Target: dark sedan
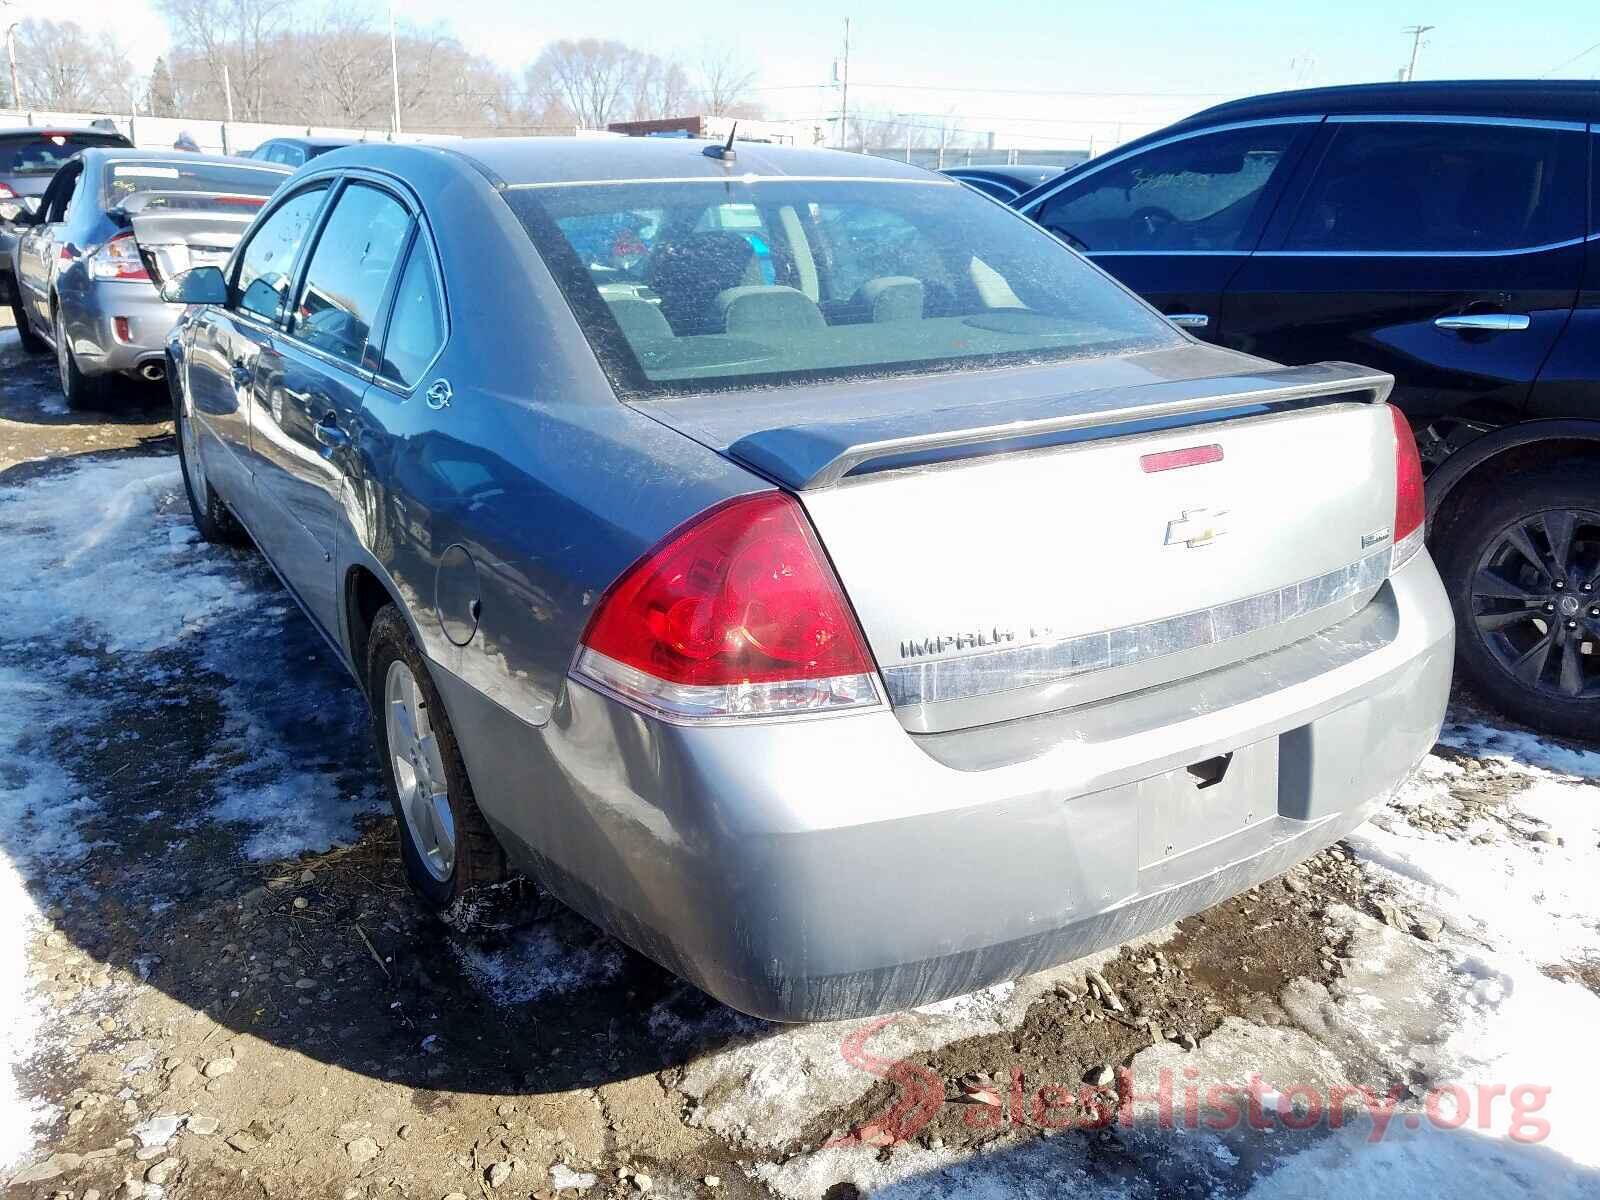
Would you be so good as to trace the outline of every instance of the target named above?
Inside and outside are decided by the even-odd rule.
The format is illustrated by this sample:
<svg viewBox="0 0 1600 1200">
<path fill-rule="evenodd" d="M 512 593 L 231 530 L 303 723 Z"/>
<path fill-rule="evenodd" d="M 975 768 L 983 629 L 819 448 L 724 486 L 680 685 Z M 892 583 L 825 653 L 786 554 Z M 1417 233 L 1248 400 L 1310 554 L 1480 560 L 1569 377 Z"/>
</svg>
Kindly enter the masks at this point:
<svg viewBox="0 0 1600 1200">
<path fill-rule="evenodd" d="M 1206 341 L 1291 364 L 1337 357 L 1393 373 L 1395 401 L 1413 423 L 1428 475 L 1429 536 L 1457 611 L 1461 671 L 1486 698 L 1535 727 L 1587 738 L 1600 732 L 1600 139 L 1600 83 L 1485 81 L 1309 89 L 1225 103 L 1094 160 L 1016 200 L 1017 206 Z"/>
<path fill-rule="evenodd" d="M 270 139 L 257 146 L 247 157 L 297 168 L 314 158 L 330 151 L 354 144 L 353 139 L 332 137 L 285 137 Z"/>
<path fill-rule="evenodd" d="M 983 193 L 1009 204 L 1028 191 L 1061 174 L 1065 168 L 1059 165 L 1003 164 L 944 168 L 941 172 Z"/>
</svg>

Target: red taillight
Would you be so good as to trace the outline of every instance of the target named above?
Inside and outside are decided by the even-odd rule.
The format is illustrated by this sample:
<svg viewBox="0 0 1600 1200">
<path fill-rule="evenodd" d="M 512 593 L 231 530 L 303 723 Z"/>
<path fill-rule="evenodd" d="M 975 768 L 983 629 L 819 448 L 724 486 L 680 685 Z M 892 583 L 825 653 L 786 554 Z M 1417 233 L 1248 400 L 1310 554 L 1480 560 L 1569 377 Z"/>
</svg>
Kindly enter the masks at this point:
<svg viewBox="0 0 1600 1200">
<path fill-rule="evenodd" d="M 90 259 L 90 272 L 94 278 L 103 280 L 150 281 L 150 276 L 141 258 L 138 246 L 131 231 L 114 235 Z"/>
<path fill-rule="evenodd" d="M 0 199 L 8 199 L 15 198 L 16 194 L 14 190 L 3 182 L 0 182 Z"/>
<path fill-rule="evenodd" d="M 1396 569 L 1416 553 L 1423 543 L 1426 509 L 1422 468 L 1415 437 L 1405 416 L 1399 409 L 1391 406 L 1395 441 L 1396 479 L 1396 500 L 1392 536 L 1391 570 Z"/>
<path fill-rule="evenodd" d="M 731 501 L 696 518 L 632 568 L 603 597 L 585 635 L 577 669 L 586 676 L 668 714 L 687 717 L 756 716 L 878 703 L 873 661 L 841 589 L 799 505 L 784 493 L 768 493 Z"/>
</svg>

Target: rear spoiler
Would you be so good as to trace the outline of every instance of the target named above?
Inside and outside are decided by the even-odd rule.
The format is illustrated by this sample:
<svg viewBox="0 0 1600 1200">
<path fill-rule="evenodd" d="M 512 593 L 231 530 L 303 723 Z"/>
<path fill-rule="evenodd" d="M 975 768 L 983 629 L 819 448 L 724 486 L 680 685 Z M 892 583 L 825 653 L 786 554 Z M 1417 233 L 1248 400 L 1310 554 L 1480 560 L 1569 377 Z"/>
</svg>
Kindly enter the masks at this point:
<svg viewBox="0 0 1600 1200">
<path fill-rule="evenodd" d="M 1215 377 L 1168 381 L 1018 402 L 981 404 L 857 420 L 786 426 L 750 433 L 728 447 L 731 458 L 795 491 L 827 488 L 868 464 L 887 469 L 1014 448 L 1000 443 L 1046 444 L 1082 434 L 1096 439 L 1140 432 L 1156 427 L 1333 403 L 1382 403 L 1395 383 L 1392 375 L 1347 363 L 1331 362 Z"/>
<path fill-rule="evenodd" d="M 251 220 L 256 212 L 270 197 L 247 193 L 216 192 L 180 189 L 134 192 L 109 211 L 131 217 L 142 213 L 158 200 L 165 201 L 176 199 L 198 202 L 193 204 L 180 206 L 174 211 L 213 211 L 219 209 L 236 208 L 247 211 Z"/>
</svg>

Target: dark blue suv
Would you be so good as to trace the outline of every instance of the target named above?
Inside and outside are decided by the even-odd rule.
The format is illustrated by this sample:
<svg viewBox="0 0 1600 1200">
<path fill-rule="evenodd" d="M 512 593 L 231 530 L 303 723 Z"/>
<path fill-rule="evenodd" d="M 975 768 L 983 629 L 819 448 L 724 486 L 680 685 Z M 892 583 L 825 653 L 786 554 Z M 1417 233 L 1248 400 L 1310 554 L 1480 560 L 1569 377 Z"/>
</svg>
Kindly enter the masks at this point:
<svg viewBox="0 0 1600 1200">
<path fill-rule="evenodd" d="M 1600 82 L 1486 82 L 1369 85 L 1296 91 L 1224 103 L 1093 160 L 1019 197 L 1014 204 L 1203 339 L 1287 364 L 1343 359 L 1394 373 L 1394 398 L 1413 423 L 1429 475 L 1430 544 L 1456 608 L 1461 671 L 1485 698 L 1536 727 L 1578 736 L 1600 737 Z"/>
</svg>

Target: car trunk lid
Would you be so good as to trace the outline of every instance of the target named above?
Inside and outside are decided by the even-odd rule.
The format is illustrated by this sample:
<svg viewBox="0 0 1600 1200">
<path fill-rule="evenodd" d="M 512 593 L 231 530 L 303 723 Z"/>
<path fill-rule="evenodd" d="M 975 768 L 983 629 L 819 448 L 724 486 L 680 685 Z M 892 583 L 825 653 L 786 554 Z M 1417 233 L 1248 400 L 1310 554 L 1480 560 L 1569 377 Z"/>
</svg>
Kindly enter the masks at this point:
<svg viewBox="0 0 1600 1200">
<path fill-rule="evenodd" d="M 1393 424 L 1382 405 L 1390 377 L 1343 363 L 1279 369 L 1228 354 L 1228 374 L 1194 377 L 1100 365 L 1039 373 L 1031 384 L 1012 378 L 984 389 L 996 398 L 971 403 L 974 378 L 893 382 L 899 410 L 882 389 L 832 389 L 804 419 L 773 422 L 772 393 L 648 405 L 654 414 L 794 492 L 804 504 L 861 622 L 899 717 L 910 730 L 931 732 L 978 725 L 1100 701 L 1213 670 L 1310 635 L 1364 606 L 1386 577 L 1395 492 Z M 1085 387 L 1061 391 L 1076 376 Z"/>
<path fill-rule="evenodd" d="M 156 283 L 198 266 L 223 266 L 263 202 L 263 197 L 177 193 L 138 193 L 118 211 L 138 242 L 142 259 Z M 152 201 L 152 196 L 171 196 L 171 205 Z"/>
</svg>

